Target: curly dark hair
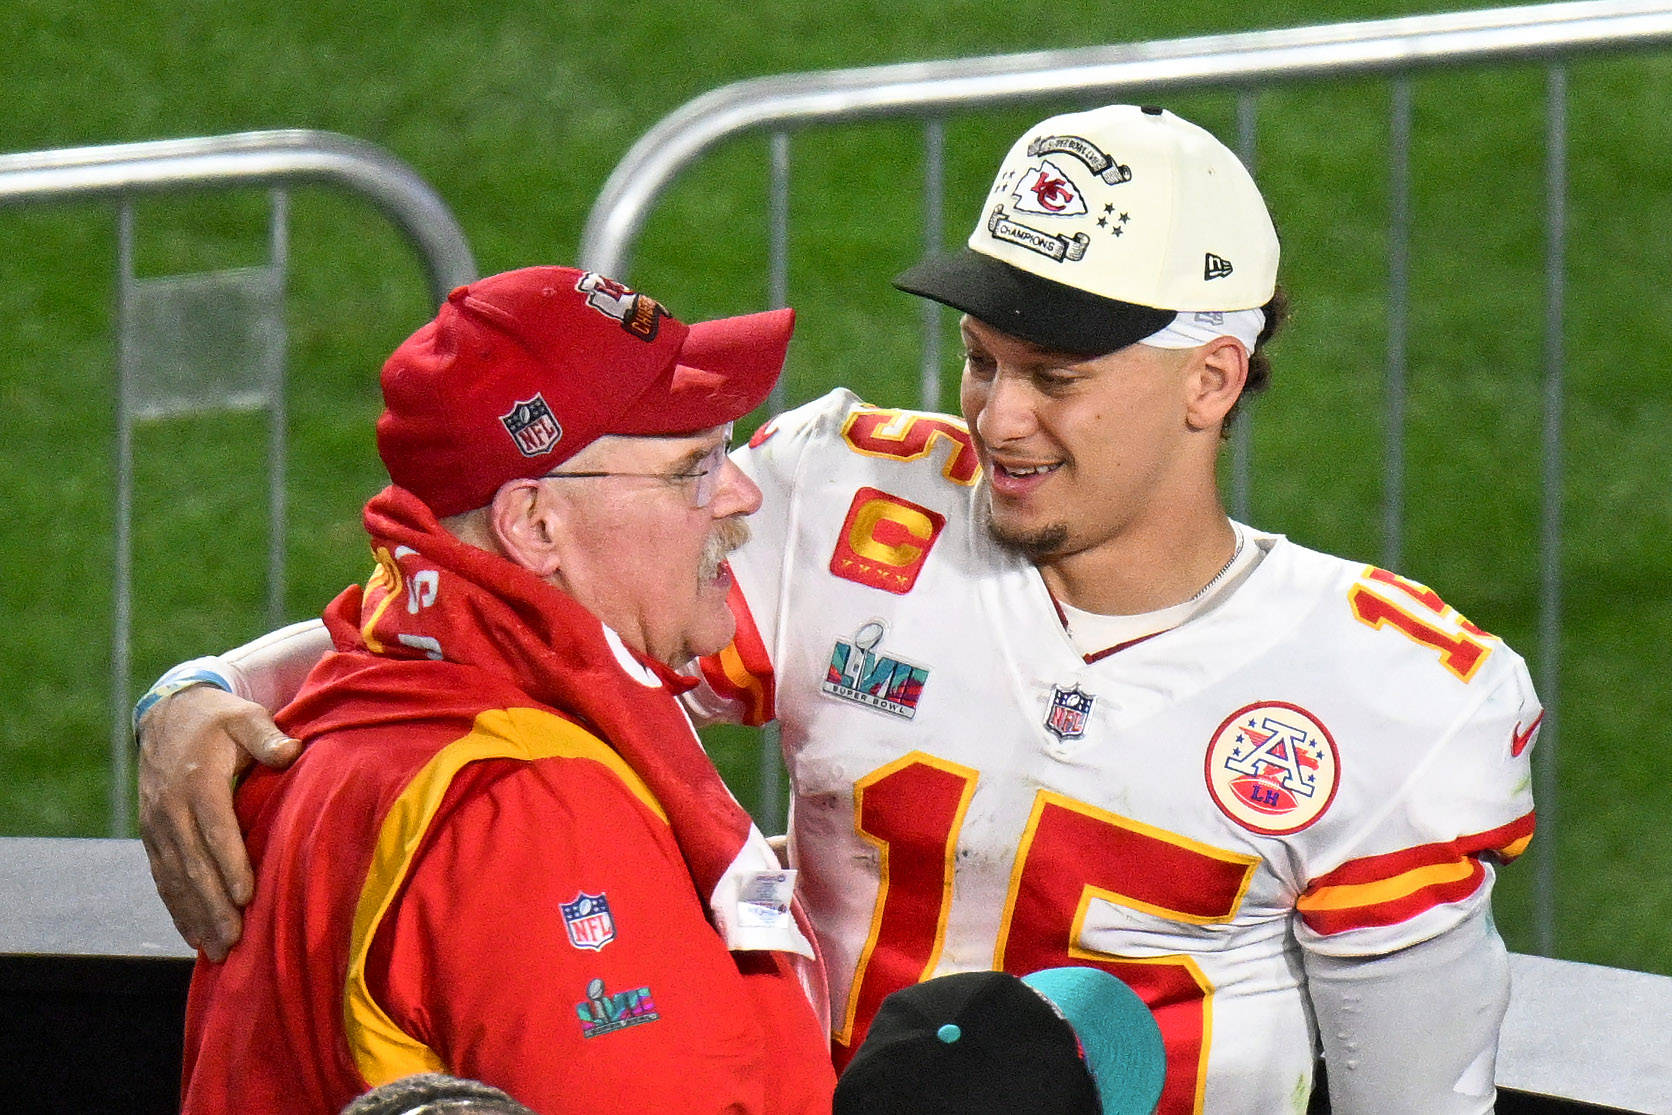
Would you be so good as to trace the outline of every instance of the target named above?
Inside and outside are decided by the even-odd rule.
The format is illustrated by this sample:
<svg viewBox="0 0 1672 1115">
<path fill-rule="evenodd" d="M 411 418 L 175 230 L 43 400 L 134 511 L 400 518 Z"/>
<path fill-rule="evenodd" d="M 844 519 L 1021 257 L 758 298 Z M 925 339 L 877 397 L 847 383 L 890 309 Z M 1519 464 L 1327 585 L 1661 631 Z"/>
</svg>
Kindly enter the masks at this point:
<svg viewBox="0 0 1672 1115">
<path fill-rule="evenodd" d="M 478 1081 L 463 1079 L 437 1073 L 425 1073 L 406 1077 L 383 1085 L 361 1096 L 343 1109 L 341 1115 L 536 1115 L 503 1091 Z"/>
<path fill-rule="evenodd" d="M 1280 285 L 1276 285 L 1272 298 L 1262 307 L 1265 313 L 1265 321 L 1250 355 L 1247 376 L 1243 390 L 1237 401 L 1231 408 L 1221 426 L 1221 436 L 1228 437 L 1233 422 L 1242 412 L 1244 401 L 1262 393 L 1269 385 L 1271 370 L 1267 348 L 1270 342 L 1290 318 L 1290 302 L 1288 292 Z"/>
</svg>

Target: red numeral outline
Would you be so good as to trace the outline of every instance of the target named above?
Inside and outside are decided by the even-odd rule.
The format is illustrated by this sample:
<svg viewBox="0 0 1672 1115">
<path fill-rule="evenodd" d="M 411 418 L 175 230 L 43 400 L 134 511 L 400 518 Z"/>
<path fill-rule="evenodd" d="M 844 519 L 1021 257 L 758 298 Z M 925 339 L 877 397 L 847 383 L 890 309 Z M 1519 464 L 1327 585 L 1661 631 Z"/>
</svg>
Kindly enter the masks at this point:
<svg viewBox="0 0 1672 1115">
<path fill-rule="evenodd" d="M 956 840 L 979 774 L 975 770 L 915 751 L 860 778 L 854 786 L 855 825 L 859 835 L 880 850 L 880 880 L 869 934 L 856 966 L 844 1015 L 833 1036 L 838 1068 L 851 1056 L 852 1035 L 866 1031 L 882 999 L 893 990 L 921 981 L 936 965 L 942 948 L 952 892 Z"/>
<path fill-rule="evenodd" d="M 1493 649 L 1490 644 L 1480 641 L 1496 639 L 1444 603 L 1438 595 L 1425 586 L 1376 567 L 1366 567 L 1365 580 L 1388 586 L 1419 605 L 1429 614 L 1419 615 L 1401 606 L 1392 599 L 1363 582 L 1353 585 L 1348 594 L 1349 605 L 1355 618 L 1373 628 L 1391 627 L 1418 643 L 1438 651 L 1441 665 L 1465 683 L 1471 680 Z M 1457 633 L 1447 629 L 1446 624 L 1455 626 Z"/>
<path fill-rule="evenodd" d="M 1173 920 L 1202 924 L 1225 923 L 1237 915 L 1259 858 L 1218 849 L 1043 790 L 1038 793 L 1016 857 L 993 959 L 994 968 L 1020 973 L 1071 963 L 1100 967 L 1125 980 L 1154 1010 L 1168 1050 L 1168 1071 L 1160 1111 L 1199 1111 L 1211 1034 L 1211 985 L 1193 959 L 1183 955 L 1130 959 L 1082 948 L 1077 944 L 1094 898 Z M 855 824 L 861 836 L 882 850 L 881 880 L 868 940 L 861 953 L 833 1048 L 840 1069 L 886 994 L 924 978 L 935 969 L 943 946 L 952 893 L 957 837 L 978 776 L 975 770 L 915 751 L 865 776 L 855 784 Z"/>
<path fill-rule="evenodd" d="M 906 461 L 919 459 L 928 455 L 938 441 L 952 446 L 941 472 L 950 480 L 962 486 L 972 486 L 979 475 L 979 464 L 971 436 L 962 423 L 943 416 L 911 411 L 867 408 L 850 416 L 843 426 L 842 436 L 851 449 L 864 455 Z"/>
</svg>

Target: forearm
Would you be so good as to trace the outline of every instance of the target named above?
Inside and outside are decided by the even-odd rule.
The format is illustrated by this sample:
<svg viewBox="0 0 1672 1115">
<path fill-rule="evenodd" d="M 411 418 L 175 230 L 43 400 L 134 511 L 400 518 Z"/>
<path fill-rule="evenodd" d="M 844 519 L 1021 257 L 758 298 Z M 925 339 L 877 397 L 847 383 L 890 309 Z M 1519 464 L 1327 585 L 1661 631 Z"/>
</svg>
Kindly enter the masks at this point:
<svg viewBox="0 0 1672 1115">
<path fill-rule="evenodd" d="M 221 654 L 205 656 L 180 663 L 163 674 L 135 708 L 135 725 L 158 699 L 191 684 L 211 684 L 262 706 L 272 715 L 295 697 L 308 673 L 331 648 L 331 639 L 321 620 L 315 619 L 288 625 Z"/>
<path fill-rule="evenodd" d="M 228 666 L 236 694 L 263 706 L 270 712 L 275 712 L 293 699 L 309 672 L 332 647 L 330 636 L 320 619 L 312 619 L 278 629 L 219 656 Z"/>
<path fill-rule="evenodd" d="M 283 628 L 227 653 L 184 662 L 164 674 L 137 703 L 132 717 L 139 746 L 140 827 L 154 877 L 183 937 L 215 960 L 222 959 L 240 935 L 240 908 L 248 902 L 255 883 L 233 807 L 232 789 L 252 758 L 278 768 L 293 761 L 301 746 L 273 724 L 273 713 L 294 697 L 310 669 L 331 646 L 322 623 L 311 621 Z"/>
<path fill-rule="evenodd" d="M 1463 922 L 1439 937 L 1385 956 L 1353 958 L 1306 954 L 1305 967 L 1324 1052 L 1332 1111 L 1339 1115 L 1401 1113 L 1436 1115 L 1491 1112 L 1495 1096 L 1493 1083 L 1498 1035 L 1510 994 L 1507 952 L 1490 919 L 1489 908 L 1484 904 Z"/>
</svg>

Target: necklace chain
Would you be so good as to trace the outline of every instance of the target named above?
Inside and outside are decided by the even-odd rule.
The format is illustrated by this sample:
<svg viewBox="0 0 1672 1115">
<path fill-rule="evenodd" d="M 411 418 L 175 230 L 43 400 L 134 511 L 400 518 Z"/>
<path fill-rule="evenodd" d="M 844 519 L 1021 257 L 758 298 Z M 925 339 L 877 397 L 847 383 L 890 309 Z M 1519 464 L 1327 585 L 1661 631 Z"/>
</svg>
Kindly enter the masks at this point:
<svg viewBox="0 0 1672 1115">
<path fill-rule="evenodd" d="M 1236 544 L 1231 556 L 1221 568 L 1198 592 L 1188 599 L 1185 603 L 1193 603 L 1201 599 L 1223 579 L 1233 566 L 1243 550 L 1244 538 L 1241 531 L 1236 531 Z"/>
</svg>

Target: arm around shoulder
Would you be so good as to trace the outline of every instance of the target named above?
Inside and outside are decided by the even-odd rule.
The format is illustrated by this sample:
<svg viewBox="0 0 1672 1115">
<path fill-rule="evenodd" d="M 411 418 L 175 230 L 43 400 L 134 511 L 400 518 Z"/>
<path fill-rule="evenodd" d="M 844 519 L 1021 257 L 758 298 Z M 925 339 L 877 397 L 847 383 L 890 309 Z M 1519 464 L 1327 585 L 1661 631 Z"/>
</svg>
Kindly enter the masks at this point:
<svg viewBox="0 0 1672 1115">
<path fill-rule="evenodd" d="M 133 720 L 140 753 L 138 772 L 141 834 L 156 885 L 183 938 L 215 960 L 222 959 L 241 934 L 241 910 L 253 892 L 253 876 L 233 809 L 233 787 L 252 759 L 277 768 L 290 764 L 301 748 L 274 725 L 271 711 L 294 696 L 307 672 L 331 646 L 323 625 L 316 620 L 283 628 L 222 656 L 190 660 L 166 672 L 136 706 Z"/>
</svg>

